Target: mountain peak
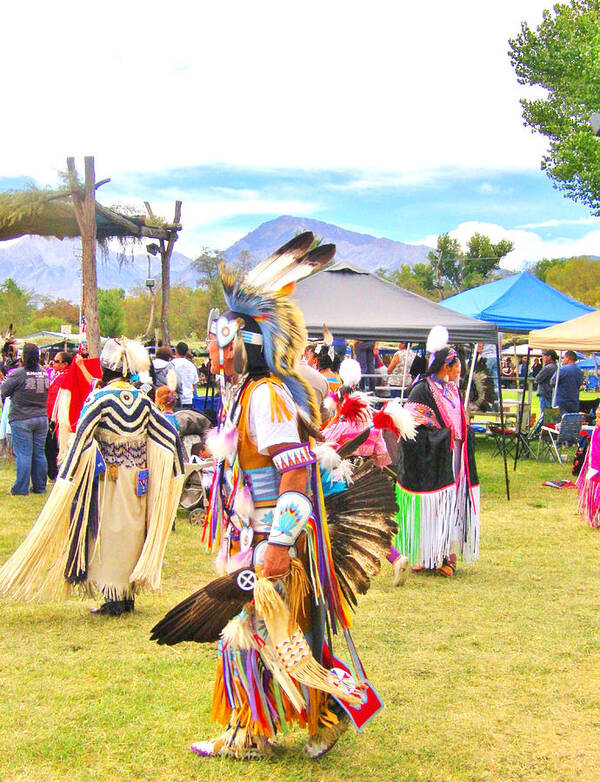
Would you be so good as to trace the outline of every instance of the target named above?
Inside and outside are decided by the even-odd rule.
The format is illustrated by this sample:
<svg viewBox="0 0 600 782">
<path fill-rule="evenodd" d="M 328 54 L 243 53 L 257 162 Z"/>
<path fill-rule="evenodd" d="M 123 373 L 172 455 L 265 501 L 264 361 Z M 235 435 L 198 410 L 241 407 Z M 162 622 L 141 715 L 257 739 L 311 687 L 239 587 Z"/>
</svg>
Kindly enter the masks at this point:
<svg viewBox="0 0 600 782">
<path fill-rule="evenodd" d="M 272 251 L 286 242 L 299 232 L 309 230 L 326 243 L 331 242 L 337 245 L 336 260 L 344 260 L 371 271 L 383 267 L 387 269 L 399 268 L 403 264 L 413 265 L 420 262 L 427 262 L 427 256 L 431 248 L 423 245 L 414 245 L 345 229 L 339 226 L 314 219 L 289 215 L 283 215 L 263 223 L 234 244 L 225 251 L 225 257 L 231 262 L 237 261 L 242 253 L 248 253 L 257 262 L 268 256 Z"/>
</svg>

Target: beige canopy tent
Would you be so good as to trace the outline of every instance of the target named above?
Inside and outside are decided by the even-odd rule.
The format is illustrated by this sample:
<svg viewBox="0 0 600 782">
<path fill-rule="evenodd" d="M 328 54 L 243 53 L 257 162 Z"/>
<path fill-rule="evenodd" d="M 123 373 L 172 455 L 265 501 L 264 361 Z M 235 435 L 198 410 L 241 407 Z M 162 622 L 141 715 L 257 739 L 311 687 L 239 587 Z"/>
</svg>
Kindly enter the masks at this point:
<svg viewBox="0 0 600 782">
<path fill-rule="evenodd" d="M 587 314 L 547 328 L 530 331 L 528 341 L 531 348 L 542 348 L 558 350 L 576 350 L 584 352 L 592 352 L 600 349 L 600 310 L 596 310 Z"/>
</svg>

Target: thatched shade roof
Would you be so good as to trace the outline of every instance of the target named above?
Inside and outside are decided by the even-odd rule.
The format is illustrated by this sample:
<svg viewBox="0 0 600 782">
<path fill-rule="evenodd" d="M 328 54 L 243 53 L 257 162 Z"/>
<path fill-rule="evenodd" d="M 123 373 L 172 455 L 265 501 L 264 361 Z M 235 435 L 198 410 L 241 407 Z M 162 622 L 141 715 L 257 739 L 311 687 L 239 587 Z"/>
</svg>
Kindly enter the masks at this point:
<svg viewBox="0 0 600 782">
<path fill-rule="evenodd" d="M 80 232 L 69 191 L 48 191 L 31 188 L 27 190 L 0 192 L 0 241 L 11 239 L 30 234 L 60 238 L 80 236 Z M 101 241 L 115 237 L 128 238 L 152 237 L 162 239 L 169 239 L 169 229 L 176 229 L 180 226 L 159 227 L 147 225 L 148 218 L 142 215 L 138 216 L 125 215 L 102 206 L 96 201 L 97 240 Z"/>
</svg>

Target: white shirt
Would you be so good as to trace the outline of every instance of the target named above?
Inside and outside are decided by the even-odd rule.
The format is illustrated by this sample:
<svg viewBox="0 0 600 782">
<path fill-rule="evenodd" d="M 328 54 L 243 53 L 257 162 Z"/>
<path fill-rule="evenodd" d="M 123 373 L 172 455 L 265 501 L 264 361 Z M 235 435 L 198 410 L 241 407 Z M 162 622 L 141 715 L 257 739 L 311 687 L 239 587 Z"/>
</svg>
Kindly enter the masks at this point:
<svg viewBox="0 0 600 782">
<path fill-rule="evenodd" d="M 184 357 L 177 357 L 170 362 L 177 375 L 181 385 L 180 400 L 180 404 L 185 405 L 192 404 L 194 387 L 198 381 L 198 372 L 194 364 Z"/>
<path fill-rule="evenodd" d="M 263 383 L 252 391 L 248 416 L 249 433 L 260 454 L 267 455 L 269 447 L 285 443 L 300 443 L 296 414 L 296 407 L 289 390 L 285 387 L 274 386 L 275 392 L 283 402 L 291 417 L 285 421 L 272 420 L 271 407 L 271 392 L 268 383 Z"/>
</svg>

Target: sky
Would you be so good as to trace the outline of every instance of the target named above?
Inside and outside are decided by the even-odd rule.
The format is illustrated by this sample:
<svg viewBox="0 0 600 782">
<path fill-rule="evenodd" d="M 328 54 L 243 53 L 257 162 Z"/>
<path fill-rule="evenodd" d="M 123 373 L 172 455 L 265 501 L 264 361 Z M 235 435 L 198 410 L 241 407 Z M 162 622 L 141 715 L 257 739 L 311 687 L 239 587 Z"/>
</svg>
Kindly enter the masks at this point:
<svg viewBox="0 0 600 782">
<path fill-rule="evenodd" d="M 13 77 L 3 80 L 3 117 L 0 150 L 0 189 L 30 181 L 53 185 L 69 154 L 75 156 L 82 171 L 84 154 L 95 155 L 97 179 L 112 178 L 97 196 L 103 204 L 151 202 L 155 212 L 171 218 L 175 199 L 183 200 L 180 251 L 194 256 L 204 247 L 224 249 L 263 222 L 283 214 L 311 217 L 369 234 L 417 244 L 434 244 L 438 233 L 449 231 L 464 242 L 475 230 L 516 243 L 504 266 L 515 269 L 539 258 L 600 253 L 600 220 L 592 218 L 587 208 L 563 197 L 539 169 L 546 142 L 523 127 L 519 99 L 534 92 L 518 85 L 507 55 L 509 38 L 518 34 L 522 20 L 535 28 L 550 0 L 508 0 L 494 4 L 473 0 L 415 3 L 371 1 L 239 2 L 104 2 L 101 7 L 58 0 L 54 3 L 12 4 L 4 10 L 0 67 Z"/>
</svg>

